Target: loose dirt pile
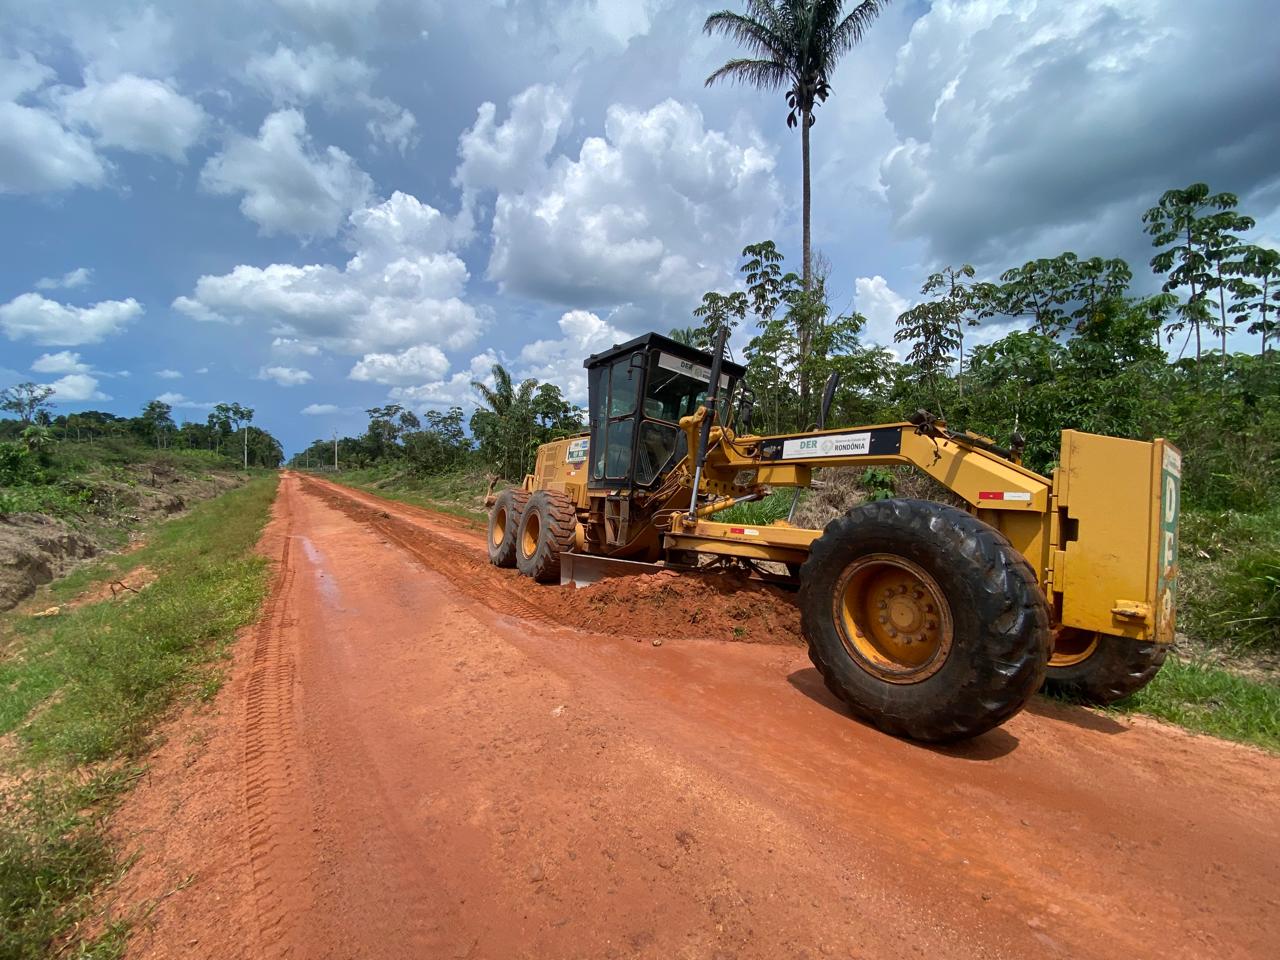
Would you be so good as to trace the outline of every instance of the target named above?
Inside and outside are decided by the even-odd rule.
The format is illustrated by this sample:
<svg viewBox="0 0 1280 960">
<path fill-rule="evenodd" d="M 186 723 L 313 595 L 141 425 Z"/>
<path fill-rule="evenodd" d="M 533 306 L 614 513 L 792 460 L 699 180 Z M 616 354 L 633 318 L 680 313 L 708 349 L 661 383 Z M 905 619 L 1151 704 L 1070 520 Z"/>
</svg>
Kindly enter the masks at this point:
<svg viewBox="0 0 1280 960">
<path fill-rule="evenodd" d="M 545 588 L 554 596 L 564 622 L 583 629 L 662 637 L 696 637 L 743 642 L 802 645 L 799 615 L 792 593 L 736 574 L 696 574 L 665 571 L 656 574 L 606 579 L 588 587 Z"/>
</svg>

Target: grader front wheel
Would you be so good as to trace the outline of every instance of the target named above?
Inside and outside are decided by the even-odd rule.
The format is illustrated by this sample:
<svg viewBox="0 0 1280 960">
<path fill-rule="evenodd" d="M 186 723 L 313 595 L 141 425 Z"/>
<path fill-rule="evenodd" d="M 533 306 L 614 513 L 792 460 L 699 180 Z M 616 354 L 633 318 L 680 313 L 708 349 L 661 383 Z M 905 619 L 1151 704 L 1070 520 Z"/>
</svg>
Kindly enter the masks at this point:
<svg viewBox="0 0 1280 960">
<path fill-rule="evenodd" d="M 530 495 L 525 490 L 507 489 L 498 494 L 489 514 L 487 543 L 490 562 L 495 566 L 508 568 L 516 566 L 516 538 L 524 509 Z"/>
<path fill-rule="evenodd" d="M 577 524 L 576 511 L 572 501 L 565 495 L 557 492 L 541 490 L 533 493 L 525 506 L 516 540 L 516 565 L 520 573 L 543 583 L 558 583 L 560 575 L 560 556 L 573 548 Z"/>
<path fill-rule="evenodd" d="M 799 604 L 810 656 L 829 689 L 861 719 L 895 735 L 926 741 L 954 741 L 986 732 L 1018 712 L 1041 685 L 1051 644 L 1047 604 L 1028 563 L 998 531 L 965 512 L 930 501 L 889 500 L 864 505 L 829 523 L 802 568 Z"/>
<path fill-rule="evenodd" d="M 1134 693 L 1146 686 L 1161 669 L 1169 645 L 1067 628 L 1058 635 L 1047 669 L 1045 687 L 1050 691 L 1095 705 L 1108 705 Z"/>
</svg>

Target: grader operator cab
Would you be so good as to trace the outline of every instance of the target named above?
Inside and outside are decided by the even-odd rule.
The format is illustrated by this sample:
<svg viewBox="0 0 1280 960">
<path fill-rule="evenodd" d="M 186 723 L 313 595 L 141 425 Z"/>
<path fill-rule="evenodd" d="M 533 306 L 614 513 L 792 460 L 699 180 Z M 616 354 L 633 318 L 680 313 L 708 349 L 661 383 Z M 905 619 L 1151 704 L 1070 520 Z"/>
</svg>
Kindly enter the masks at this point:
<svg viewBox="0 0 1280 960">
<path fill-rule="evenodd" d="M 1019 454 L 921 411 L 902 423 L 828 429 L 825 422 L 838 383 L 829 380 L 814 430 L 766 437 L 751 431 L 752 398 L 741 366 L 725 361 L 722 338 L 710 354 L 650 333 L 589 358 L 589 433 L 540 446 L 534 471 L 521 485 L 489 497 L 489 560 L 544 583 L 589 583 L 604 576 L 728 566 L 795 586 L 808 653 L 829 688 L 859 718 L 893 734 L 925 741 L 952 741 L 981 734 L 1016 714 L 1045 682 L 1086 700 L 1106 704 L 1137 691 L 1155 676 L 1173 637 L 1181 454 L 1163 439 L 1147 443 L 1064 430 L 1058 465 L 1049 478 L 1021 466 Z M 822 467 L 909 465 L 937 480 L 966 504 L 964 509 L 926 500 L 892 499 L 861 504 L 820 530 L 797 527 L 789 519 L 766 525 L 719 523 L 715 514 L 783 487 L 807 488 Z"/>
</svg>

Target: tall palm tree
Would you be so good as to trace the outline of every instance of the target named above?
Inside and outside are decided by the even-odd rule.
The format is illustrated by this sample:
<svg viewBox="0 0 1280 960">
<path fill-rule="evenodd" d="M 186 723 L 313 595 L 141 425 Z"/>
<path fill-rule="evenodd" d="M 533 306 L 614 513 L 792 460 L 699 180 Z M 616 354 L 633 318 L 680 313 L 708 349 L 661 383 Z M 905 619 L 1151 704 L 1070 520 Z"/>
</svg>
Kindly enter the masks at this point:
<svg viewBox="0 0 1280 960">
<path fill-rule="evenodd" d="M 841 56 L 858 43 L 890 0 L 862 0 L 846 15 L 844 0 L 745 0 L 746 12 L 741 14 L 726 10 L 711 14 L 704 23 L 705 33 L 726 35 L 747 49 L 752 56 L 728 61 L 706 79 L 707 87 L 720 80 L 732 79 L 767 90 L 787 89 L 788 127 L 800 127 L 802 143 L 803 192 L 803 285 L 806 292 L 812 289 L 811 250 L 810 127 L 815 123 L 814 107 L 830 95 L 829 78 Z"/>
<path fill-rule="evenodd" d="M 500 364 L 494 364 L 491 370 L 494 380 L 494 388 L 476 379 L 470 384 L 482 400 L 472 417 L 472 429 L 482 445 L 500 463 L 500 472 L 505 476 L 523 476 L 530 457 L 535 425 L 531 401 L 538 384 L 537 379 L 526 379 L 516 386 L 510 373 Z"/>
</svg>

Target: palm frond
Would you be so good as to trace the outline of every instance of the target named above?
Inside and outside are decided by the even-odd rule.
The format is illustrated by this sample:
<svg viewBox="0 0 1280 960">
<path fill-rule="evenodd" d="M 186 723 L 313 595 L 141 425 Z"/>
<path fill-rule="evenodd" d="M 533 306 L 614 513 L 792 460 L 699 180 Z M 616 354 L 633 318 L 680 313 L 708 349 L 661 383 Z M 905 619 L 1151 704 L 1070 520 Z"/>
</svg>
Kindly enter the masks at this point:
<svg viewBox="0 0 1280 960">
<path fill-rule="evenodd" d="M 835 56 L 843 54 L 862 41 L 867 31 L 890 0 L 862 0 L 839 24 L 832 34 L 831 49 Z"/>
<path fill-rule="evenodd" d="M 704 24 L 704 32 L 710 35 L 720 34 L 732 39 L 742 46 L 759 55 L 773 59 L 780 59 L 785 55 L 788 45 L 785 38 L 774 31 L 769 25 L 751 17 L 727 10 L 722 10 L 708 16 Z"/>
<path fill-rule="evenodd" d="M 786 66 L 773 60 L 737 59 L 729 61 L 715 71 L 704 82 L 708 87 L 718 81 L 728 79 L 766 89 L 774 89 L 782 87 L 790 78 L 790 73 Z"/>
<path fill-rule="evenodd" d="M 472 389 L 477 392 L 492 413 L 498 413 L 501 402 L 497 394 L 481 381 L 473 380 L 471 384 Z"/>
</svg>

